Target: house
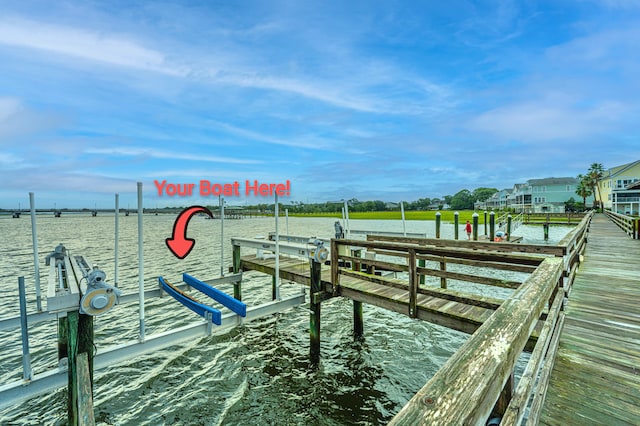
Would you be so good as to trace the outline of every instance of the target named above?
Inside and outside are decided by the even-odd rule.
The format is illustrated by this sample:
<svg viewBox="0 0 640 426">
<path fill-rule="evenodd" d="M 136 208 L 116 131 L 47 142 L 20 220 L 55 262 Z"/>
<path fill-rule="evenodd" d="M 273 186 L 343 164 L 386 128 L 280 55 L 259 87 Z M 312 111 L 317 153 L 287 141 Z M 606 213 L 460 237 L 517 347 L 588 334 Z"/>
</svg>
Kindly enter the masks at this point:
<svg viewBox="0 0 640 426">
<path fill-rule="evenodd" d="M 640 215 L 640 159 L 633 162 L 614 167 L 605 171 L 604 176 L 598 183 L 600 194 L 605 208 L 613 211 L 619 213 L 631 215 Z"/>
<path fill-rule="evenodd" d="M 572 198 L 577 201 L 581 201 L 576 193 L 577 186 L 579 183 L 578 179 L 571 177 L 549 177 L 551 178 L 533 179 L 528 180 L 524 183 L 515 184 L 511 190 L 502 190 L 487 201 L 487 207 L 495 208 L 494 203 L 501 206 L 513 209 L 517 212 L 550 213 L 561 213 L 565 212 L 565 203 Z M 593 201 L 592 195 L 587 200 Z"/>
<path fill-rule="evenodd" d="M 527 181 L 528 191 L 530 195 L 531 205 L 531 211 L 535 213 L 561 213 L 565 212 L 565 202 L 572 198 L 576 199 L 580 197 L 576 194 L 576 190 L 579 183 L 578 179 L 571 177 L 551 177 L 542 179 L 532 179 Z M 586 198 L 593 200 L 593 196 Z"/>
<path fill-rule="evenodd" d="M 520 184 L 515 184 L 512 190 L 507 196 L 507 207 L 514 209 L 517 212 L 531 211 L 531 194 L 527 192 L 529 189 L 527 183 L 518 183 Z"/>
</svg>

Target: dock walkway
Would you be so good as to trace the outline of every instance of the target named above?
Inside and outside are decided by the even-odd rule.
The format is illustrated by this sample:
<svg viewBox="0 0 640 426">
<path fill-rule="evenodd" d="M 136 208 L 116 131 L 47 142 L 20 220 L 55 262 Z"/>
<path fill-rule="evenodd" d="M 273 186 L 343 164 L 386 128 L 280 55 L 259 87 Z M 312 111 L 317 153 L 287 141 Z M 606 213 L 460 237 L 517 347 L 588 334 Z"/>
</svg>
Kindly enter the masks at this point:
<svg viewBox="0 0 640 426">
<path fill-rule="evenodd" d="M 576 276 L 565 312 L 565 321 L 540 420 L 541 425 L 599 424 L 606 425 L 640 425 L 640 241 L 630 238 L 604 215 L 599 214 L 593 217 L 588 236 L 588 242 L 583 261 Z"/>
</svg>

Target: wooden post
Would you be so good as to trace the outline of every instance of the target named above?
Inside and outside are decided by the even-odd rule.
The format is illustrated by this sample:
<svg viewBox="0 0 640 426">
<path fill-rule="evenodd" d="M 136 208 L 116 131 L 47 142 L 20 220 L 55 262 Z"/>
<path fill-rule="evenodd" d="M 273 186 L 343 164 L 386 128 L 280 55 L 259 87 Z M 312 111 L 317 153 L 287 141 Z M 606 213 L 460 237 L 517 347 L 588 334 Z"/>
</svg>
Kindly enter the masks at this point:
<svg viewBox="0 0 640 426">
<path fill-rule="evenodd" d="M 67 323 L 67 338 L 68 382 L 67 400 L 68 422 L 69 425 L 78 425 L 78 397 L 77 364 L 76 364 L 78 345 L 78 335 L 79 315 L 79 311 L 72 311 L 67 313 L 66 321 Z"/>
<path fill-rule="evenodd" d="M 457 240 L 459 239 L 459 212 L 455 211 L 457 212 L 454 212 L 454 239 Z"/>
<path fill-rule="evenodd" d="M 337 295 L 337 287 L 339 284 L 339 267 L 338 240 L 332 238 L 331 243 L 331 249 L 330 253 L 331 257 L 331 279 L 333 295 Z"/>
<path fill-rule="evenodd" d="M 487 212 L 485 209 L 484 214 L 484 235 L 488 235 L 487 230 Z"/>
<path fill-rule="evenodd" d="M 87 352 L 87 358 L 90 382 L 93 388 L 93 381 L 94 373 L 93 369 L 94 361 L 94 317 L 89 315 L 81 314 L 79 315 L 78 332 L 78 346 L 77 353 L 79 354 Z"/>
<path fill-rule="evenodd" d="M 426 281 L 425 279 L 425 275 L 419 274 L 419 283 L 420 285 L 424 285 Z M 426 261 L 423 259 L 418 259 L 418 266 L 422 268 L 424 268 L 426 265 Z"/>
<path fill-rule="evenodd" d="M 276 300 L 277 296 L 277 280 L 274 271 L 274 275 L 272 277 L 272 300 Z"/>
<path fill-rule="evenodd" d="M 513 395 L 514 387 L 514 373 L 512 372 L 507 379 L 502 391 L 499 396 L 493 409 L 491 417 L 502 418 L 505 413 L 511 399 Z"/>
<path fill-rule="evenodd" d="M 91 407 L 86 406 L 88 397 L 92 402 L 94 343 L 94 324 L 92 316 L 81 314 L 77 311 L 70 311 L 65 318 L 59 319 L 58 338 L 58 359 L 67 358 L 68 378 L 67 402 L 68 420 L 68 425 L 88 424 L 83 422 L 82 418 L 88 418 L 87 410 L 93 411 Z M 86 362 L 78 362 L 80 354 L 86 354 Z M 84 383 L 88 380 L 88 385 Z M 89 416 L 93 418 L 93 413 Z"/>
<path fill-rule="evenodd" d="M 354 330 L 354 339 L 359 340 L 363 337 L 363 315 L 362 302 L 357 301 L 353 299 L 353 308 Z M 360 272 L 361 268 L 360 263 L 354 261 L 352 265 L 352 270 Z M 355 257 L 361 257 L 361 250 L 352 250 L 352 255 Z"/>
<path fill-rule="evenodd" d="M 78 354 L 77 361 L 78 382 L 77 383 L 78 407 L 78 424 L 84 426 L 91 426 L 95 425 L 95 421 L 93 409 L 93 401 L 92 386 L 93 382 L 90 363 L 88 360 L 88 352 L 83 352 Z"/>
<path fill-rule="evenodd" d="M 232 255 L 232 270 L 234 274 L 240 273 L 241 263 L 241 249 L 239 245 L 234 245 Z M 234 282 L 234 298 L 238 300 L 242 300 L 241 281 L 236 281 L 238 282 Z"/>
<path fill-rule="evenodd" d="M 417 318 L 417 291 L 418 285 L 416 265 L 416 253 L 414 249 L 409 249 L 408 254 L 408 261 L 409 283 L 409 311 L 408 313 L 411 318 Z"/>
<path fill-rule="evenodd" d="M 476 213 L 474 213 L 472 217 L 473 217 L 473 240 L 476 241 L 477 241 L 478 237 L 478 216 L 480 216 Z"/>
<path fill-rule="evenodd" d="M 353 302 L 354 324 L 354 339 L 359 340 L 363 338 L 363 303 L 355 300 Z"/>
<path fill-rule="evenodd" d="M 496 212 L 492 211 L 490 213 L 490 224 L 489 228 L 490 230 L 489 237 L 490 241 L 494 241 L 495 235 L 495 213 Z"/>
<path fill-rule="evenodd" d="M 435 232 L 435 236 L 438 240 L 440 237 L 440 232 L 441 218 L 441 214 L 438 210 L 435 215 L 435 227 L 436 227 Z"/>
<path fill-rule="evenodd" d="M 549 224 L 550 223 L 546 222 L 543 224 L 544 240 L 548 240 L 549 236 Z"/>
<path fill-rule="evenodd" d="M 512 222 L 512 216 L 509 214 L 507 217 L 507 226 L 506 230 L 507 236 L 506 234 L 507 240 L 508 241 L 510 241 L 511 236 Z"/>
<path fill-rule="evenodd" d="M 442 276 L 440 280 L 441 280 L 441 288 L 443 289 L 447 289 L 447 281 L 446 277 Z M 442 272 L 446 272 L 446 262 L 442 261 L 440 263 L 440 269 Z"/>
<path fill-rule="evenodd" d="M 310 333 L 310 360 L 313 365 L 318 365 L 320 358 L 320 330 L 321 308 L 322 291 L 321 284 L 321 264 L 310 258 Z"/>
</svg>

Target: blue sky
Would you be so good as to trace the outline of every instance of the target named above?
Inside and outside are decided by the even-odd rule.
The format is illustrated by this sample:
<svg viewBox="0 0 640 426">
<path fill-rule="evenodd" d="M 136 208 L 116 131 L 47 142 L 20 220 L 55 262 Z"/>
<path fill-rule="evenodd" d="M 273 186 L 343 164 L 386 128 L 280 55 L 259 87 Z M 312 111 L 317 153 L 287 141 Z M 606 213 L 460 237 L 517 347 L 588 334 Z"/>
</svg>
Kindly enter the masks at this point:
<svg viewBox="0 0 640 426">
<path fill-rule="evenodd" d="M 171 183 L 240 183 L 241 196 L 226 197 L 229 204 L 271 202 L 272 198 L 244 194 L 245 180 L 269 184 L 290 181 L 291 194 L 280 201 L 316 202 L 351 198 L 396 201 L 438 197 L 483 186 L 505 188 L 528 179 L 578 175 L 595 162 L 611 167 L 640 159 L 640 0 L 525 1 L 237 1 L 58 1 L 4 0 L 0 6 L 0 208 L 28 207 L 28 192 L 35 192 L 37 207 L 113 207 L 114 193 L 120 193 L 120 206 L 135 205 L 136 182 L 143 182 L 146 206 L 217 204 L 217 197 L 158 197 L 153 180 Z"/>
</svg>

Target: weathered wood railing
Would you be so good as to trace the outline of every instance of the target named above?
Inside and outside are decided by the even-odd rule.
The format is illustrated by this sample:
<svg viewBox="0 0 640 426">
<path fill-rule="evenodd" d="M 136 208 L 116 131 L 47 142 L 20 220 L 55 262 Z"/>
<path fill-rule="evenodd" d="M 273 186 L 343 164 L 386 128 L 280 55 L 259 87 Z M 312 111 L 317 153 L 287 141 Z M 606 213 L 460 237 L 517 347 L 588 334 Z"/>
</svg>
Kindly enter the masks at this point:
<svg viewBox="0 0 640 426">
<path fill-rule="evenodd" d="M 419 318 L 416 302 L 418 295 L 440 290 L 421 285 L 420 276 L 441 277 L 441 288 L 446 289 L 446 279 L 452 279 L 516 289 L 514 293 L 498 306 L 490 306 L 493 302 L 459 292 L 447 296 L 454 300 L 498 310 L 478 328 L 470 339 L 402 410 L 393 420 L 392 424 L 485 424 L 491 416 L 502 418 L 502 424 L 521 424 L 529 407 L 527 423 L 535 424 L 544 398 L 564 318 L 562 310 L 564 298 L 568 293 L 586 243 L 588 229 L 593 213 L 585 214 L 579 224 L 557 245 L 536 245 L 412 238 L 369 235 L 366 241 L 332 240 L 332 282 L 335 288 L 340 285 L 340 276 L 355 276 L 378 283 L 381 279 L 362 272 L 355 272 L 339 266 L 342 262 L 363 263 L 370 267 L 408 273 L 408 315 Z M 447 271 L 446 263 L 532 273 L 523 283 L 514 282 L 476 274 Z M 529 361 L 514 390 L 514 370 L 516 362 L 537 327 L 538 336 Z M 356 246 L 383 256 L 385 260 L 364 259 L 353 254 L 347 255 L 345 248 Z M 419 261 L 435 261 L 440 267 L 428 268 L 420 265 Z"/>
<path fill-rule="evenodd" d="M 605 209 L 603 212 L 621 229 L 630 236 L 635 239 L 640 239 L 640 219 L 611 211 Z"/>
<path fill-rule="evenodd" d="M 546 222 L 554 224 L 566 224 L 570 225 L 578 223 L 582 220 L 585 215 L 590 213 L 575 213 L 568 212 L 564 213 L 524 213 L 524 223 L 529 224 L 541 224 Z"/>
<path fill-rule="evenodd" d="M 433 425 L 437 424 L 484 425 L 491 416 L 502 417 L 503 424 L 519 424 L 524 416 L 543 359 L 550 357 L 549 348 L 561 314 L 562 297 L 556 295 L 562 276 L 562 259 L 547 258 L 513 295 L 502 303 L 496 311 L 405 406 L 390 423 L 396 425 Z M 550 300 L 551 306 L 543 330 L 532 355 L 514 393 L 512 395 L 513 377 L 516 363 L 545 307 Z M 536 392 L 537 397 L 542 399 L 545 393 Z M 534 399 L 533 406 L 542 405 Z"/>
</svg>

